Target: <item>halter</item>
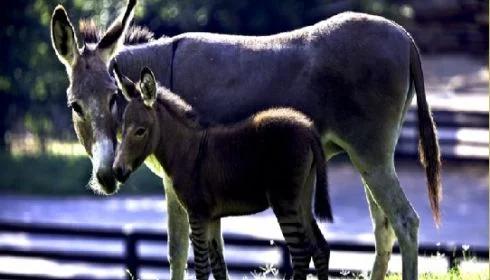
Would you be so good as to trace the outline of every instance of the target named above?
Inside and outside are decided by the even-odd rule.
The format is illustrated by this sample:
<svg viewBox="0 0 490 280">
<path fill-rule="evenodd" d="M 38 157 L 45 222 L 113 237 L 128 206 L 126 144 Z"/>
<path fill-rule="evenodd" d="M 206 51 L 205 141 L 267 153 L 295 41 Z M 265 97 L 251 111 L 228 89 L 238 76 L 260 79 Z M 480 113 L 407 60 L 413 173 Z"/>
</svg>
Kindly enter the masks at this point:
<svg viewBox="0 0 490 280">
<path fill-rule="evenodd" d="M 175 53 L 179 44 L 180 40 L 175 40 L 177 41 L 172 41 L 172 50 L 170 62 L 170 66 L 169 85 L 169 89 L 172 93 L 173 91 L 173 75 L 174 61 Z"/>
</svg>

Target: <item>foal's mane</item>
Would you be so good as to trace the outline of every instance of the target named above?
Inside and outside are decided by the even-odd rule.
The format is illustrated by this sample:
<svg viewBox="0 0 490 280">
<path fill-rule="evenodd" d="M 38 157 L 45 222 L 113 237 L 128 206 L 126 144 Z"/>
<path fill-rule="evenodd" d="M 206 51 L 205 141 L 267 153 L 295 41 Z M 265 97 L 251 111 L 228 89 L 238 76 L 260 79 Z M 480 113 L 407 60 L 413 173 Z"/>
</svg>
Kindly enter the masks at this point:
<svg viewBox="0 0 490 280">
<path fill-rule="evenodd" d="M 81 38 L 84 43 L 98 43 L 105 32 L 103 28 L 98 27 L 93 20 L 89 19 L 79 20 L 79 30 Z M 150 31 L 147 27 L 132 25 L 134 26 L 130 26 L 125 36 L 124 43 L 126 45 L 135 45 L 147 43 L 154 40 L 154 33 Z"/>
<path fill-rule="evenodd" d="M 158 104 L 162 105 L 171 115 L 180 121 L 182 121 L 186 126 L 194 128 L 200 128 L 204 125 L 201 121 L 198 114 L 193 107 L 179 96 L 164 87 L 157 86 L 157 100 Z"/>
</svg>

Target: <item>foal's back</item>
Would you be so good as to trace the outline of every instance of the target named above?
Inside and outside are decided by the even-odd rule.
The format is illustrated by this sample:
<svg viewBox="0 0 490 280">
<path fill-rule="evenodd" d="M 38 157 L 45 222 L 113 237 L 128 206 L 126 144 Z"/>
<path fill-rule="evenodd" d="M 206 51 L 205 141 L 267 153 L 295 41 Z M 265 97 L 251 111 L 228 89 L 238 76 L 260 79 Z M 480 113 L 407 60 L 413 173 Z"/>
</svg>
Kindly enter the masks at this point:
<svg viewBox="0 0 490 280">
<path fill-rule="evenodd" d="M 286 108 L 280 108 L 262 111 L 243 121 L 233 126 L 216 127 L 209 130 L 206 150 L 200 172 L 203 176 L 199 179 L 202 187 L 211 191 L 215 200 L 220 201 L 214 212 L 216 216 L 223 216 L 252 213 L 264 210 L 268 207 L 267 193 L 273 189 L 282 188 L 293 196 L 302 190 L 299 188 L 292 188 L 304 184 L 304 179 L 311 170 L 313 157 L 310 148 L 316 134 L 312 122 L 304 115 L 294 110 Z"/>
</svg>

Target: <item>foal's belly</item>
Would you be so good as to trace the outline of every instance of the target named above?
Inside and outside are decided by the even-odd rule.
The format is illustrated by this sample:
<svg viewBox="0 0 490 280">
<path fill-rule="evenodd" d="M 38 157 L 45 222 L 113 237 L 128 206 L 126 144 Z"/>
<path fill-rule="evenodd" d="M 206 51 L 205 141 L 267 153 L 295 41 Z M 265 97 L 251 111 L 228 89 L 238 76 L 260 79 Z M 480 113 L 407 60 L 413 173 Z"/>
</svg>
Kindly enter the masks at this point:
<svg viewBox="0 0 490 280">
<path fill-rule="evenodd" d="M 219 205 L 215 205 L 214 210 L 212 214 L 214 218 L 218 218 L 230 216 L 238 216 L 254 214 L 262 211 L 266 210 L 269 206 L 268 202 L 265 196 L 262 198 L 257 197 L 253 200 L 242 199 L 238 200 L 232 199 L 225 200 L 220 202 Z"/>
<path fill-rule="evenodd" d="M 212 200 L 215 205 L 211 205 L 212 212 L 211 214 L 216 218 L 221 217 L 247 215 L 263 211 L 269 207 L 269 205 L 266 194 L 267 190 L 265 186 L 257 182 L 250 181 L 245 178 L 241 179 L 222 186 L 222 188 L 216 189 L 215 186 L 211 187 L 212 191 Z M 252 174 L 249 174 L 249 178 L 256 177 Z"/>
</svg>

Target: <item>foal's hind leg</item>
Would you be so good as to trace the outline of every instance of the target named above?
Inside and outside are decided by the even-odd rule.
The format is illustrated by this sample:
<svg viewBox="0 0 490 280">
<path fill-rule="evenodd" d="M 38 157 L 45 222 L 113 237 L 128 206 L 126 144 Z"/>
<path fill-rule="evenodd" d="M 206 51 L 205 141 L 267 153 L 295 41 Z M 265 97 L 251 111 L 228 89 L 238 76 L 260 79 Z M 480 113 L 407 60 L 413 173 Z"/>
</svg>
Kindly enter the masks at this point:
<svg viewBox="0 0 490 280">
<path fill-rule="evenodd" d="M 366 183 L 364 181 L 367 201 L 368 201 L 374 229 L 375 238 L 376 256 L 372 271 L 371 278 L 373 280 L 383 280 L 387 272 L 389 259 L 390 260 L 393 244 L 395 240 L 395 234 L 388 218 L 374 200 L 370 192 Z"/>
<path fill-rule="evenodd" d="M 295 201 L 283 201 L 279 202 L 271 202 L 271 206 L 278 220 L 281 230 L 286 242 L 291 256 L 293 269 L 293 280 L 302 280 L 306 279 L 308 267 L 311 258 L 311 254 L 308 241 L 305 232 L 305 228 L 304 221 L 298 207 L 294 207 L 298 203 Z"/>
<path fill-rule="evenodd" d="M 224 259 L 222 245 L 223 243 L 221 231 L 221 226 L 220 219 L 210 222 L 208 228 L 208 239 L 209 237 L 208 243 L 210 262 L 213 276 L 217 280 L 227 280 L 228 276 L 226 264 Z"/>
<path fill-rule="evenodd" d="M 414 280 L 418 279 L 417 271 L 418 245 L 418 234 L 419 218 L 409 202 L 400 186 L 394 167 L 392 159 L 382 164 L 375 164 L 371 165 L 365 164 L 360 164 L 358 160 L 353 162 L 361 172 L 362 177 L 368 187 L 368 191 L 378 206 L 384 212 L 393 228 L 401 250 L 402 256 L 402 272 L 404 280 Z M 381 275 L 376 270 L 373 274 Z"/>
<path fill-rule="evenodd" d="M 328 244 L 320 230 L 315 220 L 312 220 L 311 225 L 313 231 L 315 242 L 314 240 L 313 262 L 318 274 L 318 279 L 321 280 L 328 279 L 329 265 L 330 249 Z"/>
<path fill-rule="evenodd" d="M 306 231 L 309 241 L 310 239 L 312 250 L 313 250 L 312 254 L 314 265 L 318 275 L 317 274 L 319 280 L 328 279 L 329 265 L 330 249 L 328 244 L 317 224 L 311 208 L 314 190 L 316 183 L 316 169 L 313 165 L 310 173 L 306 181 L 304 190 L 302 194 L 303 199 L 302 206 L 303 217 L 304 221 L 311 221 Z"/>
</svg>

